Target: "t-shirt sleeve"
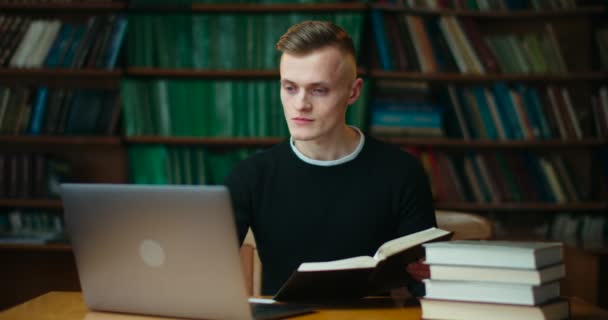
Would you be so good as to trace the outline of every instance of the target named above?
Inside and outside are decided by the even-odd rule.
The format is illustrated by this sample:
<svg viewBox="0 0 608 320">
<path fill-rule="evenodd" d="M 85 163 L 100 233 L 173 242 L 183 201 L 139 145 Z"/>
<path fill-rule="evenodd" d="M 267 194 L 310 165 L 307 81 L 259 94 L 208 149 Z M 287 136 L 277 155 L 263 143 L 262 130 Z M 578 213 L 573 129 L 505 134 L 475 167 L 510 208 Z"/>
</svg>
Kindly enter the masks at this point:
<svg viewBox="0 0 608 320">
<path fill-rule="evenodd" d="M 234 167 L 224 181 L 224 183 L 229 190 L 231 198 L 240 245 L 242 243 L 251 224 L 251 219 L 253 207 L 252 203 L 253 189 L 252 185 L 254 180 L 253 178 L 255 173 L 247 159 Z"/>
<path fill-rule="evenodd" d="M 399 236 L 411 234 L 431 227 L 436 227 L 436 222 L 432 194 L 428 177 L 421 163 L 413 157 L 407 169 L 407 177 L 404 179 L 402 189 L 403 190 L 400 205 L 400 213 L 398 229 Z"/>
</svg>

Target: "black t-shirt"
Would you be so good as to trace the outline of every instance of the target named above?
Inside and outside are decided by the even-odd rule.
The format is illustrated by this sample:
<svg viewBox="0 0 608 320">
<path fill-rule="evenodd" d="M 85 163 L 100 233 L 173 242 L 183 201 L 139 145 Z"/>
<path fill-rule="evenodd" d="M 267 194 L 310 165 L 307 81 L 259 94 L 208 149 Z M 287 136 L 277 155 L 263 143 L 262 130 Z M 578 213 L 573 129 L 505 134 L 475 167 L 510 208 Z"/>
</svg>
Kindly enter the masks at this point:
<svg viewBox="0 0 608 320">
<path fill-rule="evenodd" d="M 326 261 L 365 255 L 373 255 L 381 244 L 397 237 L 413 233 L 436 225 L 429 182 L 424 170 L 419 161 L 413 156 L 393 145 L 387 144 L 366 136 L 365 143 L 360 153 L 353 160 L 333 166 L 320 166 L 307 163 L 296 155 L 287 140 L 236 165 L 225 181 L 230 191 L 241 243 L 249 227 L 253 230 L 263 268 L 262 281 L 262 292 L 269 295 L 275 293 L 300 263 Z"/>
</svg>

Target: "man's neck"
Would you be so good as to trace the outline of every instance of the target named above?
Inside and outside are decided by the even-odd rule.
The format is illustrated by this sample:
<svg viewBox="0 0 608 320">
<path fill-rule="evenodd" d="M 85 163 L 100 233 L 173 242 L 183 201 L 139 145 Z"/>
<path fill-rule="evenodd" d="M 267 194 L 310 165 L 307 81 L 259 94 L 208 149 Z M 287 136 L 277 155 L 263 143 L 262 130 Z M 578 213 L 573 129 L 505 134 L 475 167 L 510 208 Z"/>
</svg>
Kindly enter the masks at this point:
<svg viewBox="0 0 608 320">
<path fill-rule="evenodd" d="M 312 140 L 308 141 L 294 140 L 295 147 L 304 155 L 309 158 L 317 160 L 326 161 L 336 160 L 344 157 L 354 152 L 358 145 L 360 140 L 359 133 L 351 127 L 345 125 L 342 129 L 338 131 L 335 135 L 329 138 L 321 140 Z"/>
</svg>

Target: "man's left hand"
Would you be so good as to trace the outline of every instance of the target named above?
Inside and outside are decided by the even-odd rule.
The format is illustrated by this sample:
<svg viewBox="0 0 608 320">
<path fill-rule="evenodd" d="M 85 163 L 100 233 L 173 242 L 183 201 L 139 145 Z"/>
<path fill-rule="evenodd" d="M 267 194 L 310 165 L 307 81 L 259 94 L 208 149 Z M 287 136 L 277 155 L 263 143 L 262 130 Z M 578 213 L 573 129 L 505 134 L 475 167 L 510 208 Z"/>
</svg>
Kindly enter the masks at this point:
<svg viewBox="0 0 608 320">
<path fill-rule="evenodd" d="M 417 281 L 423 281 L 421 280 L 426 279 L 430 278 L 430 270 L 428 265 L 424 263 L 424 259 L 422 259 L 417 262 L 414 262 L 407 265 L 406 269 L 410 276 Z"/>
</svg>

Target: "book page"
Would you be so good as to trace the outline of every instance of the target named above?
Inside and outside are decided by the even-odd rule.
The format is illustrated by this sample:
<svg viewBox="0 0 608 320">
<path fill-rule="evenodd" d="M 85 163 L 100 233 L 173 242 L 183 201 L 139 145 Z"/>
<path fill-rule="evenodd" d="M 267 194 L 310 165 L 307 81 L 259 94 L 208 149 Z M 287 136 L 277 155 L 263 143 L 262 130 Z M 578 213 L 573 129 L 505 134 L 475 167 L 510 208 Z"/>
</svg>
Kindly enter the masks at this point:
<svg viewBox="0 0 608 320">
<path fill-rule="evenodd" d="M 306 272 L 307 271 L 323 271 L 338 270 L 355 269 L 372 268 L 376 266 L 377 263 L 378 262 L 371 257 L 367 256 L 360 256 L 356 257 L 338 260 L 323 262 L 317 262 L 303 263 L 299 266 L 298 271 Z"/>
<path fill-rule="evenodd" d="M 383 259 L 397 253 L 435 239 L 448 235 L 451 232 L 436 228 L 433 227 L 428 229 L 405 236 L 384 243 L 377 251 L 373 258 L 379 261 Z"/>
</svg>

